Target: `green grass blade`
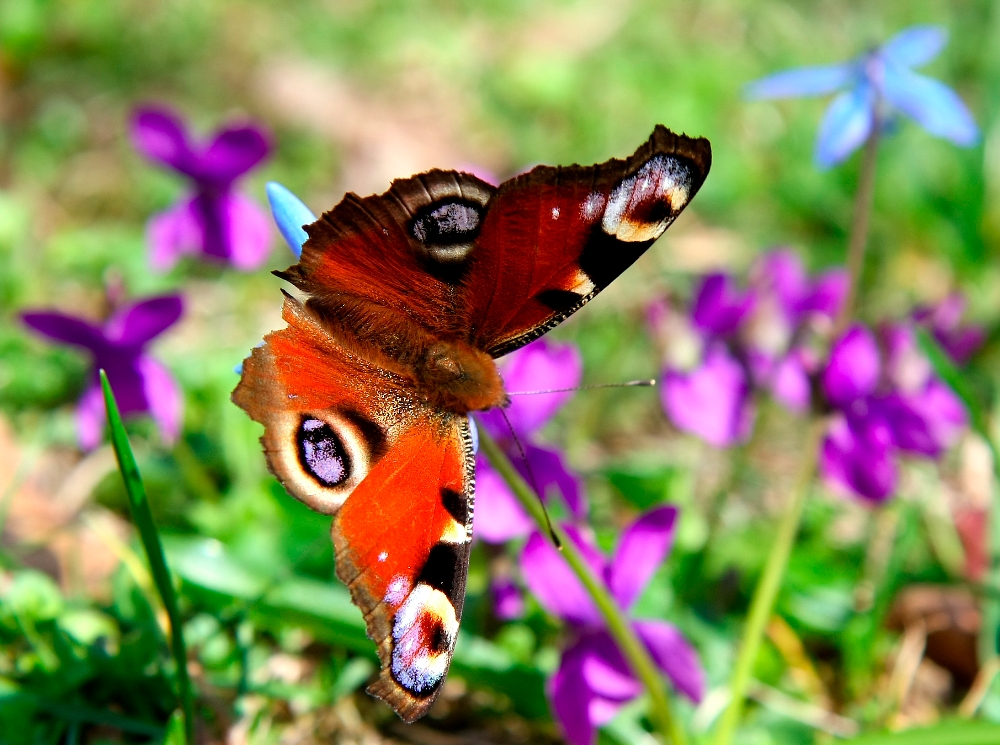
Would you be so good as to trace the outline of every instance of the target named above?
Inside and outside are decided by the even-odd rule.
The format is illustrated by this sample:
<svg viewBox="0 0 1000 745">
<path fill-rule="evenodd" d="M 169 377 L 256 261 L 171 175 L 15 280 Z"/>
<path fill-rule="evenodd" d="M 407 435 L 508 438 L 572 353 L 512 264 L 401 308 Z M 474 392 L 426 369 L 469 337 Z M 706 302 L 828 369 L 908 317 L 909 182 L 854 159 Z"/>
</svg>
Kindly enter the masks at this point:
<svg viewBox="0 0 1000 745">
<path fill-rule="evenodd" d="M 166 562 L 159 534 L 153 519 L 143 483 L 120 414 L 116 401 L 105 371 L 101 369 L 100 377 L 106 405 L 112 443 L 126 490 L 133 519 L 138 530 L 147 557 L 154 582 L 170 621 L 171 648 L 176 665 L 176 682 L 184 713 L 186 742 L 194 744 L 193 696 L 187 666 L 187 657 L 176 596 Z"/>
</svg>

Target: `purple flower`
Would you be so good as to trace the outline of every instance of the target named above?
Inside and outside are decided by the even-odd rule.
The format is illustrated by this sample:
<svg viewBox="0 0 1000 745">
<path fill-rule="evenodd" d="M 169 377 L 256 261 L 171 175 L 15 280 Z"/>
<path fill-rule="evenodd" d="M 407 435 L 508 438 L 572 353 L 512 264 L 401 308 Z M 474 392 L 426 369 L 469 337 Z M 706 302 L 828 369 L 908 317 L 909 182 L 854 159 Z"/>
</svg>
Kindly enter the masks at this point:
<svg viewBox="0 0 1000 745">
<path fill-rule="evenodd" d="M 837 411 L 821 447 L 820 471 L 833 488 L 876 502 L 884 500 L 894 492 L 897 484 L 897 458 L 901 453 L 935 458 L 953 444 L 967 423 L 967 414 L 960 400 L 933 372 L 929 363 L 919 350 L 912 328 L 894 323 L 882 328 L 882 350 L 875 337 L 867 328 L 857 324 L 847 330 L 832 348 L 829 361 L 821 379 L 823 392 L 827 400 Z"/>
<path fill-rule="evenodd" d="M 548 692 L 555 715 L 572 745 L 593 745 L 596 728 L 608 722 L 621 706 L 641 693 L 641 687 L 605 626 L 598 610 L 559 552 L 538 533 L 532 533 L 521 556 L 522 573 L 529 588 L 546 610 L 569 624 L 573 639 L 562 655 L 560 666 L 549 683 Z M 613 557 L 608 562 L 585 534 L 572 526 L 565 526 L 566 534 L 582 552 L 595 574 L 602 579 L 621 608 L 628 613 L 670 551 L 675 533 L 677 510 L 674 506 L 660 506 L 642 515 L 623 532 Z M 697 654 L 677 628 L 663 621 L 633 619 L 632 626 L 656 663 L 678 690 L 696 703 L 704 695 L 705 679 Z"/>
<path fill-rule="evenodd" d="M 756 302 L 740 333 L 740 339 L 746 349 L 746 356 L 756 384 L 769 389 L 778 401 L 794 411 L 805 412 L 810 402 L 810 374 L 816 372 L 816 355 L 808 348 L 814 336 L 823 335 L 830 328 L 846 297 L 848 278 L 846 271 L 839 269 L 827 271 L 811 280 L 797 254 L 785 248 L 766 253 L 751 272 L 750 286 L 756 297 Z"/>
<path fill-rule="evenodd" d="M 672 422 L 681 430 L 694 434 L 715 447 L 725 447 L 747 438 L 751 432 L 753 417 L 749 381 L 744 368 L 722 344 L 715 344 L 709 349 L 700 365 L 688 373 L 669 369 L 664 371 L 661 389 L 661 402 Z"/>
<path fill-rule="evenodd" d="M 184 254 L 197 253 L 243 270 L 254 270 L 266 260 L 271 241 L 271 231 L 266 213 L 252 201 L 235 190 L 236 181 L 268 156 L 270 145 L 265 135 L 256 125 L 234 126 L 219 130 L 206 145 L 192 144 L 183 121 L 171 111 L 155 108 L 145 108 L 137 111 L 132 120 L 131 134 L 135 147 L 147 157 L 164 165 L 186 177 L 191 184 L 191 193 L 165 212 L 153 216 L 147 227 L 151 266 L 157 270 L 168 270 Z"/>
<path fill-rule="evenodd" d="M 83 348 L 92 355 L 93 367 L 90 382 L 77 406 L 77 426 L 80 445 L 85 451 L 100 445 L 106 416 L 102 393 L 97 373 L 102 368 L 106 371 L 122 415 L 149 413 L 156 422 L 167 442 L 175 440 L 179 433 L 181 423 L 182 397 L 179 387 L 165 367 L 146 353 L 146 349 L 150 342 L 177 322 L 183 311 L 182 299 L 178 294 L 149 298 L 121 308 L 100 327 L 78 317 L 56 312 L 35 311 L 22 313 L 22 321 L 35 331 L 50 339 Z"/>
<path fill-rule="evenodd" d="M 966 147 L 974 145 L 979 140 L 979 130 L 968 109 L 954 91 L 936 80 L 913 72 L 911 68 L 924 65 L 936 57 L 946 43 L 947 33 L 943 28 L 934 26 L 914 26 L 899 33 L 881 46 L 845 63 L 787 70 L 751 83 L 746 90 L 750 99 L 771 99 L 826 94 L 846 89 L 835 98 L 827 110 L 820 128 L 815 155 L 817 163 L 823 167 L 830 167 L 844 160 L 867 140 L 873 129 L 885 119 L 885 110 L 906 114 L 930 133 Z"/>
<path fill-rule="evenodd" d="M 569 469 L 561 452 L 534 442 L 537 433 L 573 394 L 567 391 L 558 393 L 512 396 L 510 405 L 502 412 L 494 410 L 477 415 L 478 422 L 504 448 L 512 462 L 524 478 L 535 485 L 544 500 L 554 490 L 559 492 L 575 517 L 583 519 L 586 512 L 586 505 L 579 479 Z M 582 375 L 582 362 L 578 352 L 573 346 L 553 344 L 541 338 L 510 355 L 500 364 L 506 390 L 513 393 L 571 388 L 579 385 Z M 483 456 L 477 458 L 477 490 L 474 517 L 474 535 L 490 543 L 499 543 L 528 534 L 533 524 L 503 480 L 491 467 Z M 511 434 L 511 427 L 524 448 L 524 458 Z"/>
<path fill-rule="evenodd" d="M 914 313 L 914 320 L 929 330 L 956 364 L 963 365 L 980 349 L 986 338 L 984 328 L 976 325 L 962 325 L 961 321 L 966 305 L 964 297 L 958 293 L 953 293 L 936 306 L 918 308 Z"/>
<path fill-rule="evenodd" d="M 695 293 L 690 318 L 678 313 L 663 302 L 653 303 L 647 310 L 647 321 L 651 331 L 664 350 L 664 366 L 660 396 L 665 413 L 678 429 L 695 435 L 716 447 L 726 447 L 746 438 L 750 432 L 754 413 L 748 374 L 744 365 L 732 353 L 730 347 L 741 324 L 754 306 L 754 297 L 738 288 L 728 275 L 717 273 L 705 277 Z"/>
</svg>

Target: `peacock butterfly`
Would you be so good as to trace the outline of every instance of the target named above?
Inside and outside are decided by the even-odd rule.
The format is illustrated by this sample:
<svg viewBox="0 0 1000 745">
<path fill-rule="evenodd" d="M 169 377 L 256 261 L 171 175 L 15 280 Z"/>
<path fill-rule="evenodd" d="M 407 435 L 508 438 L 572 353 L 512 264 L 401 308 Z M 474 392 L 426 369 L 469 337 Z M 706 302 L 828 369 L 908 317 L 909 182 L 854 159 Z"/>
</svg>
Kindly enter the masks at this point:
<svg viewBox="0 0 1000 745">
<path fill-rule="evenodd" d="M 440 691 L 451 661 L 463 606 L 473 520 L 475 457 L 473 412 L 508 404 L 495 359 L 534 340 L 576 311 L 622 273 L 662 234 L 699 190 L 711 166 L 710 142 L 678 135 L 659 125 L 633 156 L 588 167 L 537 167 L 495 187 L 467 173 L 436 170 L 393 182 L 386 194 L 361 198 L 350 192 L 335 208 L 304 228 L 308 236 L 297 264 L 278 274 L 308 296 L 304 304 L 285 292 L 283 315 L 288 327 L 270 334 L 246 361 L 232 400 L 264 427 L 263 446 L 270 469 L 293 496 L 317 511 L 332 515 L 337 574 L 362 612 L 382 663 L 380 678 L 369 688 L 409 723 L 425 714 Z"/>
</svg>

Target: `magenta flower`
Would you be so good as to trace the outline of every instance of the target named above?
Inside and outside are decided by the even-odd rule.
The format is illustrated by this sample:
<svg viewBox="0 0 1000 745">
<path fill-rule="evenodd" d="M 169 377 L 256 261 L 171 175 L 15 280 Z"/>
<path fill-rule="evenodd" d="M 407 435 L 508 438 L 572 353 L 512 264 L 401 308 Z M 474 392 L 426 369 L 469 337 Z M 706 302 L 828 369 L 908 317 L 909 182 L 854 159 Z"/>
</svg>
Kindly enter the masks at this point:
<svg viewBox="0 0 1000 745">
<path fill-rule="evenodd" d="M 985 330 L 979 325 L 963 325 L 961 321 L 966 305 L 964 297 L 958 293 L 953 293 L 938 305 L 931 307 L 922 307 L 915 310 L 913 317 L 921 325 L 928 329 L 956 364 L 963 365 L 982 347 L 986 337 Z"/>
<path fill-rule="evenodd" d="M 157 424 L 165 440 L 172 441 L 178 436 L 181 424 L 182 394 L 167 368 L 147 354 L 146 349 L 151 341 L 176 323 L 183 311 L 182 298 L 176 294 L 145 299 L 119 309 L 101 327 L 77 317 L 57 312 L 35 311 L 22 313 L 22 321 L 33 330 L 52 340 L 83 348 L 93 357 L 93 367 L 89 384 L 78 404 L 76 417 L 79 443 L 84 450 L 91 450 L 100 444 L 106 419 L 106 414 L 97 371 L 103 368 L 106 372 L 123 416 L 148 413 Z"/>
<path fill-rule="evenodd" d="M 654 303 L 647 311 L 647 320 L 652 332 L 664 349 L 664 366 L 660 395 L 665 414 L 678 429 L 695 435 L 716 447 L 726 447 L 746 438 L 750 433 L 753 417 L 750 381 L 744 364 L 733 352 L 734 337 L 755 303 L 753 296 L 737 288 L 731 277 L 720 273 L 706 276 L 696 292 L 689 318 L 679 314 L 664 303 Z"/>
<path fill-rule="evenodd" d="M 579 479 L 569 470 L 561 451 L 535 443 L 536 434 L 571 396 L 571 391 L 546 394 L 511 396 L 511 405 L 503 411 L 522 445 L 530 470 L 526 469 L 521 453 L 500 411 L 494 410 L 477 415 L 478 422 L 505 450 L 511 461 L 529 483 L 534 482 L 544 500 L 555 490 L 559 492 L 575 517 L 582 519 L 586 513 L 586 505 Z M 582 377 L 582 362 L 577 349 L 568 345 L 559 345 L 540 339 L 511 354 L 502 361 L 500 366 L 506 389 L 512 393 L 571 388 L 578 386 Z M 492 468 L 484 457 L 478 455 L 476 502 L 474 514 L 474 535 L 490 543 L 500 543 L 528 534 L 533 525 L 502 478 Z"/>
<path fill-rule="evenodd" d="M 569 742 L 575 745 L 593 745 L 596 734 L 595 729 L 611 720 L 620 707 L 641 693 L 642 688 L 605 626 L 597 608 L 561 555 L 549 542 L 536 532 L 530 536 L 521 557 L 522 573 L 529 588 L 547 612 L 567 622 L 572 634 L 572 642 L 563 652 L 559 668 L 549 682 L 548 693 L 555 715 Z M 602 578 L 622 609 L 629 612 L 670 550 L 675 534 L 677 510 L 674 506 L 660 506 L 642 515 L 623 532 L 613 557 L 608 562 L 584 533 L 572 526 L 564 526 L 567 536 L 578 546 L 597 576 Z M 656 663 L 678 690 L 693 701 L 700 702 L 705 690 L 705 677 L 696 652 L 676 627 L 663 621 L 632 619 L 632 626 Z"/>
<path fill-rule="evenodd" d="M 230 264 L 241 270 L 254 270 L 266 260 L 272 237 L 267 214 L 254 202 L 238 192 L 234 186 L 240 178 L 267 157 L 271 145 L 261 128 L 252 125 L 227 127 L 217 132 L 208 144 L 200 145 L 192 142 L 182 121 L 170 111 L 156 108 L 143 108 L 133 116 L 131 132 L 134 145 L 145 156 L 166 166 L 188 178 L 192 191 L 171 208 L 152 217 L 147 226 L 147 239 L 151 250 L 150 261 L 153 268 L 160 271 L 170 269 L 183 254 L 197 254 Z"/>
<path fill-rule="evenodd" d="M 919 351 L 912 329 L 902 325 L 887 325 L 882 331 L 883 347 L 881 351 L 874 335 L 862 325 L 855 324 L 835 343 L 821 381 L 824 396 L 836 412 L 821 448 L 820 471 L 832 488 L 878 503 L 894 493 L 897 483 L 898 455 L 905 454 L 935 458 L 954 443 L 967 422 L 967 414 L 961 401 L 933 372 L 927 360 Z"/>
<path fill-rule="evenodd" d="M 793 411 L 803 412 L 809 407 L 811 392 L 809 378 L 818 369 L 818 357 L 809 346 L 813 338 L 830 328 L 846 297 L 848 282 L 847 272 L 840 269 L 826 271 L 812 280 L 807 274 L 798 255 L 786 248 L 766 253 L 752 271 L 750 285 L 757 299 L 752 312 L 741 330 L 741 341 L 756 385 L 770 390 L 775 399 Z"/>
</svg>

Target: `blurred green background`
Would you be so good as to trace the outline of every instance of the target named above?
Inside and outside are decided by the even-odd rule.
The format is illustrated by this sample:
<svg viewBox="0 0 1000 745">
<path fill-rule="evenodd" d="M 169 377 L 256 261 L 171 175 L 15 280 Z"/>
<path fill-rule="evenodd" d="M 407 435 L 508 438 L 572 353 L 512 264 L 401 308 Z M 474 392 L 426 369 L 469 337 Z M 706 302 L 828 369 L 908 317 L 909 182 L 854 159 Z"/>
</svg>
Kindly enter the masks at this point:
<svg viewBox="0 0 1000 745">
<path fill-rule="evenodd" d="M 859 158 L 826 173 L 814 166 L 811 152 L 825 100 L 747 103 L 740 95 L 745 82 L 783 68 L 845 60 L 915 22 L 942 24 L 952 35 L 947 49 L 925 70 L 958 90 L 984 131 L 981 145 L 962 151 L 905 121 L 880 150 L 872 235 L 860 310 L 866 319 L 900 316 L 957 288 L 968 294 L 973 319 L 992 325 L 1000 312 L 1000 7 L 986 0 L 865 4 L 848 2 L 461 1 L 291 0 L 0 0 L 0 521 L 0 743 L 141 741 L 157 738 L 173 704 L 156 606 L 129 526 L 123 490 L 107 449 L 83 458 L 76 450 L 71 407 L 85 384 L 86 360 L 27 335 L 15 316 L 23 307 L 51 307 L 100 318 L 106 283 L 121 279 L 133 296 L 180 288 L 188 302 L 185 318 L 155 348 L 185 388 L 185 436 L 171 452 L 142 421 L 133 426 L 135 446 L 181 589 L 207 742 L 558 742 L 541 690 L 559 650 L 559 627 L 533 605 L 524 621 L 502 625 L 491 616 L 486 592 L 490 565 L 511 557 L 479 549 L 473 558 L 463 639 L 447 691 L 429 719 L 409 730 L 357 689 L 374 670 L 372 650 L 345 592 L 333 579 L 328 520 L 293 502 L 267 474 L 253 423 L 229 402 L 236 366 L 264 333 L 280 325 L 280 282 L 264 270 L 249 275 L 187 262 L 163 276 L 148 271 L 144 221 L 183 193 L 183 183 L 135 154 L 126 136 L 129 113 L 140 103 L 169 103 L 204 134 L 226 121 L 251 118 L 271 128 L 277 151 L 244 185 L 262 205 L 264 182 L 280 180 L 319 214 L 348 192 L 379 193 L 395 178 L 433 167 L 481 169 L 505 178 L 536 163 L 589 163 L 631 153 L 657 123 L 713 142 L 713 170 L 698 199 L 661 241 L 596 302 L 552 334 L 582 348 L 587 383 L 655 376 L 660 362 L 640 323 L 645 303 L 665 293 L 684 297 L 697 274 L 718 267 L 742 272 L 767 247 L 790 244 L 816 269 L 843 262 Z M 941 466 L 910 467 L 903 498 L 879 514 L 816 492 L 778 606 L 788 629 L 775 631 L 755 674 L 763 687 L 741 743 L 828 742 L 807 715 L 774 704 L 776 694 L 849 717 L 865 728 L 927 724 L 952 715 L 971 682 L 940 666 L 920 679 L 915 699 L 895 700 L 891 680 L 901 634 L 886 621 L 897 590 L 918 580 L 964 586 L 961 551 L 946 499 L 975 500 L 983 489 L 981 449 L 971 440 Z M 799 454 L 803 423 L 765 406 L 752 443 L 732 454 L 713 451 L 668 426 L 653 391 L 625 389 L 578 393 L 548 432 L 587 479 L 594 526 L 606 544 L 636 511 L 667 499 L 685 506 L 679 544 L 640 608 L 678 623 L 700 649 L 712 690 L 726 681 L 742 617 Z M 602 734 L 603 742 L 638 742 L 642 706 L 627 710 Z M 989 349 L 971 378 L 980 391 L 991 390 Z M 276 233 L 269 270 L 293 263 Z M 712 714 L 680 704 L 694 732 Z M 780 645 L 787 637 L 801 642 L 808 665 Z M 1000 718 L 1000 699 L 986 699 L 985 714 Z M 871 587 L 872 602 L 857 603 L 857 587 Z"/>
</svg>

